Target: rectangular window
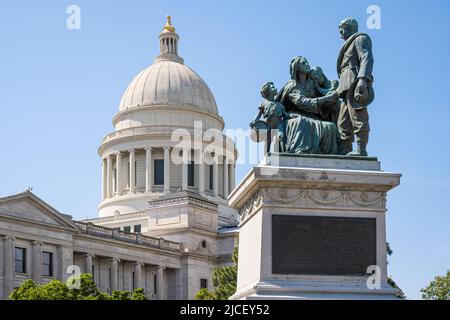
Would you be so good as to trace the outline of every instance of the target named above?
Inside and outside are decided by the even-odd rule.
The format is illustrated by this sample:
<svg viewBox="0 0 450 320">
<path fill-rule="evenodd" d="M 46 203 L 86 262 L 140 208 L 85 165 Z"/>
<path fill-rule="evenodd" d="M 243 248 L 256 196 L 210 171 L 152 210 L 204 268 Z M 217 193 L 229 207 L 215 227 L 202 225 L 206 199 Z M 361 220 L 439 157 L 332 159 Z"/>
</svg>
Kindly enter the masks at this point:
<svg viewBox="0 0 450 320">
<path fill-rule="evenodd" d="M 136 288 L 135 287 L 135 273 L 133 270 L 132 275 L 132 290 L 133 292 Z"/>
<path fill-rule="evenodd" d="M 92 265 L 92 281 L 96 282 L 95 281 L 95 267 L 93 263 Z"/>
<path fill-rule="evenodd" d="M 20 248 L 16 247 L 15 250 L 15 272 L 18 273 L 26 273 L 26 249 L 24 248 Z"/>
<path fill-rule="evenodd" d="M 140 224 L 138 225 L 134 225 L 134 232 L 137 233 L 141 233 L 141 225 Z"/>
<path fill-rule="evenodd" d="M 124 232 L 131 232 L 131 226 L 124 226 L 123 229 Z"/>
<path fill-rule="evenodd" d="M 209 189 L 212 190 L 213 190 L 213 165 L 210 165 L 209 168 Z"/>
<path fill-rule="evenodd" d="M 154 162 L 154 184 L 157 185 L 164 185 L 164 160 L 162 159 L 155 159 Z"/>
<path fill-rule="evenodd" d="M 157 277 L 158 276 L 154 275 L 154 293 L 156 296 L 157 292 Z"/>
<path fill-rule="evenodd" d="M 206 288 L 207 290 L 208 286 L 208 280 L 203 278 L 201 279 L 200 280 L 200 289 Z"/>
<path fill-rule="evenodd" d="M 194 170 L 195 166 L 194 165 L 194 161 L 191 161 L 188 165 L 188 186 L 194 186 Z"/>
<path fill-rule="evenodd" d="M 49 252 L 42 252 L 42 275 L 44 276 L 53 277 L 53 253 Z"/>
</svg>

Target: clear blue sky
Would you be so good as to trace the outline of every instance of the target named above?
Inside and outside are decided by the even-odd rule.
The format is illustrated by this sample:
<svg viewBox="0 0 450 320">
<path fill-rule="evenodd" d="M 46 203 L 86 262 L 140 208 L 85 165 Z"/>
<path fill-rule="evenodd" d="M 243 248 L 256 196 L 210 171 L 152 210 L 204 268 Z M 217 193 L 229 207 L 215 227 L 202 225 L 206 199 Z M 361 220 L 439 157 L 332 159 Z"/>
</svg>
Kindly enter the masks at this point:
<svg viewBox="0 0 450 320">
<path fill-rule="evenodd" d="M 100 160 L 96 152 L 102 138 L 113 129 L 111 120 L 117 111 L 121 95 L 134 75 L 151 63 L 158 52 L 158 36 L 167 14 L 172 14 L 174 24 L 181 38 L 180 51 L 186 63 L 204 78 L 215 95 L 219 109 L 229 128 L 246 128 L 260 101 L 259 88 L 266 81 L 273 81 L 280 88 L 289 78 L 289 60 L 296 55 L 306 56 L 312 65 L 321 65 L 330 78 L 335 78 L 335 60 L 341 44 L 336 26 L 343 17 L 354 16 L 359 20 L 362 31 L 370 33 L 374 43 L 376 99 L 370 110 L 372 132 L 368 152 L 380 158 L 384 170 L 403 173 L 401 185 L 389 194 L 387 219 L 388 239 L 395 252 L 389 259 L 389 273 L 410 298 L 420 298 L 420 290 L 435 276 L 450 268 L 450 105 L 448 96 L 450 87 L 450 1 L 360 1 L 164 1 L 80 1 L 40 1 L 2 0 L 0 4 L 0 122 L 0 196 L 14 194 L 32 186 L 35 193 L 60 211 L 79 219 L 97 216 L 96 207 L 100 199 Z M 371 3 L 381 7 L 382 30 L 366 30 L 366 9 Z M 69 31 L 66 27 L 66 9 L 72 3 L 81 7 L 81 30 Z M 250 169 L 249 164 L 238 167 L 237 181 Z"/>
</svg>

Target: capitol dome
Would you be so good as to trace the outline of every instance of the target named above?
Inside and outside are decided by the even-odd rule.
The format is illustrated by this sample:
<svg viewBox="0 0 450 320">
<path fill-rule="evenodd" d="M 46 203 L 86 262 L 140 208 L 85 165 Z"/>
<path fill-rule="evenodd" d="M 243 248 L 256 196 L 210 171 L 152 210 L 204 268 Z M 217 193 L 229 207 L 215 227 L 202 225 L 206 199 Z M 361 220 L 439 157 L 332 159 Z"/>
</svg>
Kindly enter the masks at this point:
<svg viewBox="0 0 450 320">
<path fill-rule="evenodd" d="M 116 131 L 122 132 L 127 129 L 140 128 L 144 130 L 150 130 L 155 133 L 180 128 L 193 128 L 194 121 L 202 121 L 204 130 L 215 128 L 222 130 L 224 126 L 224 122 L 218 111 L 215 99 L 207 84 L 198 74 L 184 64 L 184 60 L 178 55 L 178 49 L 179 37 L 169 19 L 159 37 L 160 52 L 153 64 L 137 74 L 129 84 L 120 101 L 119 110 L 113 120 Z"/>
<path fill-rule="evenodd" d="M 156 62 L 141 72 L 131 81 L 122 98 L 120 104 L 119 111 L 124 111 L 130 108 L 145 106 L 162 105 L 188 106 L 199 109 L 208 113 L 218 114 L 217 106 L 214 97 L 209 88 L 202 78 L 180 61 L 157 58 Z"/>
<path fill-rule="evenodd" d="M 118 111 L 112 119 L 114 130 L 104 138 L 98 151 L 102 161 L 102 200 L 99 206 L 99 217 L 113 217 L 119 215 L 147 211 L 149 202 L 183 191 L 191 192 L 217 204 L 219 213 L 219 225 L 229 225 L 235 223 L 237 217 L 236 212 L 227 205 L 227 196 L 234 187 L 236 149 L 234 142 L 223 133 L 225 123 L 219 113 L 213 94 L 203 79 L 191 69 L 184 64 L 184 60 L 178 55 L 179 37 L 168 15 L 166 24 L 159 36 L 160 52 L 153 64 L 137 74 L 129 84 L 120 102 Z M 180 154 L 180 135 L 188 142 L 181 151 L 184 162 L 175 161 Z M 210 149 L 211 140 L 220 145 L 214 150 Z M 212 163 L 207 159 L 213 159 Z"/>
</svg>

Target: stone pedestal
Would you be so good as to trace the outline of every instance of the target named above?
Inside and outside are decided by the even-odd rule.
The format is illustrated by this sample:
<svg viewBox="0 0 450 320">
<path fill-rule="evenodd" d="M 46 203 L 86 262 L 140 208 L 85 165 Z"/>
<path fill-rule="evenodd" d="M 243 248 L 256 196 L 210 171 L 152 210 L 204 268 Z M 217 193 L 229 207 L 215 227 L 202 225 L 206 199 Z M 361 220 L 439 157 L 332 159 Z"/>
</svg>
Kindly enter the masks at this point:
<svg viewBox="0 0 450 320">
<path fill-rule="evenodd" d="M 382 171 L 376 158 L 359 157 L 290 155 L 269 153 L 258 166 L 253 168 L 229 196 L 230 206 L 238 209 L 241 217 L 239 236 L 239 256 L 237 290 L 232 299 L 394 299 L 400 291 L 387 285 L 386 238 L 385 213 L 387 192 L 398 185 L 401 175 Z"/>
</svg>

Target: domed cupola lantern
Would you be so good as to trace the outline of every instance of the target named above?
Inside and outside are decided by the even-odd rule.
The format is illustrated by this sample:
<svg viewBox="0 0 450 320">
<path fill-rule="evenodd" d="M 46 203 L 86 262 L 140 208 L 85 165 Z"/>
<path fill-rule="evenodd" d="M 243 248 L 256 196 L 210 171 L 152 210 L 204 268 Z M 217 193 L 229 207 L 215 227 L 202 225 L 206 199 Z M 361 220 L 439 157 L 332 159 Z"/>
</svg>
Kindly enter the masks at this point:
<svg viewBox="0 0 450 320">
<path fill-rule="evenodd" d="M 166 24 L 163 28 L 163 30 L 159 37 L 160 41 L 160 53 L 155 60 L 155 62 L 162 60 L 169 60 L 178 62 L 183 64 L 183 60 L 178 54 L 178 47 L 179 35 L 175 32 L 175 28 L 171 22 L 171 17 L 172 16 L 168 15 Z"/>
</svg>

